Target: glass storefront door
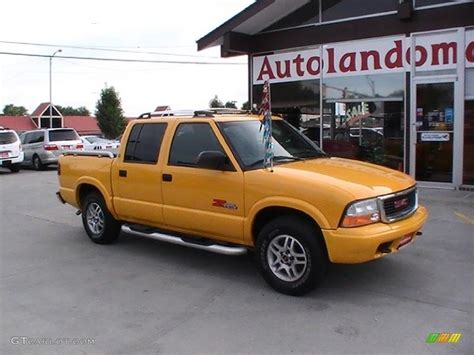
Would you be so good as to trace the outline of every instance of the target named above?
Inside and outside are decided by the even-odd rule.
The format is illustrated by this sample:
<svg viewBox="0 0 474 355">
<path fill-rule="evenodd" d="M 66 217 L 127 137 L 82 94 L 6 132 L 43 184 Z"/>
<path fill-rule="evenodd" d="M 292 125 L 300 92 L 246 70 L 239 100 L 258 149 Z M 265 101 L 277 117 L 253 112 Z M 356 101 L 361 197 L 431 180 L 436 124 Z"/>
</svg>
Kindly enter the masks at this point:
<svg viewBox="0 0 474 355">
<path fill-rule="evenodd" d="M 417 181 L 422 181 L 436 183 L 453 183 L 453 155 L 454 139 L 455 103 L 455 81 L 437 82 L 428 81 L 426 82 L 416 82 L 415 87 L 414 111 L 415 115 L 412 117 L 413 135 L 412 140 L 415 144 L 415 152 L 412 156 L 412 167 L 414 167 L 414 175 Z"/>
</svg>

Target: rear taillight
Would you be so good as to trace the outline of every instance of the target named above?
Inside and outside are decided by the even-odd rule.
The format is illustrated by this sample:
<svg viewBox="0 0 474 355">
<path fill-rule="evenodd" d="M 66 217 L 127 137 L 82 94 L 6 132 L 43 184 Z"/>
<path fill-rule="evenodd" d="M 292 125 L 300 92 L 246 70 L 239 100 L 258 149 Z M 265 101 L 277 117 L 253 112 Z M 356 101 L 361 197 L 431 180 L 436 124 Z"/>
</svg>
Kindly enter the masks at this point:
<svg viewBox="0 0 474 355">
<path fill-rule="evenodd" d="M 44 147 L 44 149 L 48 151 L 52 151 L 59 150 L 58 146 L 54 144 L 45 144 Z"/>
<path fill-rule="evenodd" d="M 84 145 L 83 147 L 83 144 L 77 144 L 76 148 L 79 149 L 83 149 Z"/>
</svg>

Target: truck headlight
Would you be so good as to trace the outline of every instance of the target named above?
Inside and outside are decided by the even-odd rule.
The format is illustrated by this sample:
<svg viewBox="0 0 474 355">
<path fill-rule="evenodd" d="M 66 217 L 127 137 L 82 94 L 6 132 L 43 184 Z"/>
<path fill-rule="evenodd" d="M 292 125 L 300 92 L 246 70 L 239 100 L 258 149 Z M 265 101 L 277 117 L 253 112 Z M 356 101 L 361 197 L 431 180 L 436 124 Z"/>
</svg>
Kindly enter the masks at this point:
<svg viewBox="0 0 474 355">
<path fill-rule="evenodd" d="M 379 208 L 377 203 L 377 199 L 370 199 L 366 200 L 355 202 L 349 205 L 346 211 L 341 224 L 342 227 L 353 227 L 366 225 L 378 222 L 380 221 L 380 213 Z"/>
</svg>

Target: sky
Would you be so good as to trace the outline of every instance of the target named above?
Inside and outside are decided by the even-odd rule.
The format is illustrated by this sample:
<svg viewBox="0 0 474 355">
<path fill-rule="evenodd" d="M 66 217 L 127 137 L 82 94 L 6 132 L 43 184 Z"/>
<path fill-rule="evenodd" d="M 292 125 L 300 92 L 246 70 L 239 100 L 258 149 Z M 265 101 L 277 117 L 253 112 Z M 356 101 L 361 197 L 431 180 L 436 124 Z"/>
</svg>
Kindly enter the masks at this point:
<svg viewBox="0 0 474 355">
<path fill-rule="evenodd" d="M 173 109 L 201 109 L 207 107 L 210 100 L 216 95 L 223 101 L 236 101 L 239 108 L 248 96 L 247 56 L 220 58 L 220 46 L 198 52 L 196 41 L 255 1 L 249 0 L 178 0 L 166 1 L 136 0 L 132 1 L 114 0 L 87 0 L 77 1 L 51 0 L 16 0 L 3 2 L 0 6 L 3 15 L 0 24 L 0 52 L 30 53 L 50 56 L 58 49 L 63 50 L 52 59 L 52 102 L 61 106 L 86 107 L 93 113 L 102 88 L 112 86 L 118 91 L 125 115 L 131 118 L 152 110 L 159 105 L 169 105 Z M 7 104 L 23 106 L 31 113 L 42 102 L 49 102 L 49 58 L 0 55 L 0 113 Z M 194 61 L 225 63 L 217 65 L 108 62 L 59 58 L 62 56 L 72 56 L 133 59 L 148 60 Z M 53 45 L 46 46 L 5 43 L 3 42 L 22 42 Z M 81 49 L 72 47 L 106 48 L 110 51 Z M 142 53 L 117 52 L 131 51 Z"/>
</svg>

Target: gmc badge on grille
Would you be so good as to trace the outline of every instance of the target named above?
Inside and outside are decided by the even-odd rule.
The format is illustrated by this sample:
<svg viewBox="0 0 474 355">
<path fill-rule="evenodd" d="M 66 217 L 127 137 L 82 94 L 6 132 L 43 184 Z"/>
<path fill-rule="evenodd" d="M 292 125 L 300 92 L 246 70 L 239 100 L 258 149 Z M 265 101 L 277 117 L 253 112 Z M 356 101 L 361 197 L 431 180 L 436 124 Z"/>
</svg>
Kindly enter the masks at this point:
<svg viewBox="0 0 474 355">
<path fill-rule="evenodd" d="M 408 206 L 409 202 L 409 200 L 408 198 L 404 198 L 399 200 L 394 201 L 394 207 L 398 209 L 404 207 Z"/>
</svg>

